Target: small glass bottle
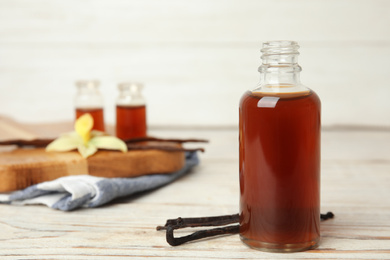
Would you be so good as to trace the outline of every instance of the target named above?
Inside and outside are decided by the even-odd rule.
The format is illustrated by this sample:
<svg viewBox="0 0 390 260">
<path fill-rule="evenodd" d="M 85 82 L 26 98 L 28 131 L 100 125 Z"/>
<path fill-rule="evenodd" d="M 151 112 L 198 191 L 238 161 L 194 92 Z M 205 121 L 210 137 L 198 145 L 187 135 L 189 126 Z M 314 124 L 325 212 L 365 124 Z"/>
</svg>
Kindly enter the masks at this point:
<svg viewBox="0 0 390 260">
<path fill-rule="evenodd" d="M 143 85 L 138 83 L 133 83 L 122 83 L 118 85 L 119 95 L 116 105 L 116 136 L 119 138 L 124 140 L 129 139 L 141 137 L 145 137 L 147 134 L 146 109 L 146 103 L 143 97 L 141 92 L 143 88 Z"/>
<path fill-rule="evenodd" d="M 100 82 L 95 80 L 82 80 L 76 82 L 77 92 L 75 99 L 76 119 L 84 114 L 89 113 L 93 117 L 94 121 L 93 130 L 105 131 L 104 117 L 103 108 L 103 99 L 99 91 Z"/>
<path fill-rule="evenodd" d="M 320 105 L 320 100 L 314 92 L 300 83 L 299 75 L 301 68 L 297 62 L 299 45 L 295 42 L 287 41 L 264 42 L 262 50 L 262 64 L 259 68 L 261 79 L 257 88 L 244 94 L 240 101 L 239 116 L 240 225 L 240 237 L 243 242 L 252 248 L 274 252 L 289 252 L 300 251 L 316 247 L 320 238 Z"/>
</svg>

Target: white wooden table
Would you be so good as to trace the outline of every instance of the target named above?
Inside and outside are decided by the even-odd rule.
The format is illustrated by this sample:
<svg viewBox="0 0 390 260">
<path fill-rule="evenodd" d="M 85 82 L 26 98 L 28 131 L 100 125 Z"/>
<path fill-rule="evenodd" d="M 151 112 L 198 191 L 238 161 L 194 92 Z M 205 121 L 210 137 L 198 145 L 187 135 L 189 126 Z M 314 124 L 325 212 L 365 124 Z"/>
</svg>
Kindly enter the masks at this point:
<svg viewBox="0 0 390 260">
<path fill-rule="evenodd" d="M 197 217 L 238 213 L 239 188 L 238 181 L 238 132 L 234 129 L 204 129 L 182 130 L 153 129 L 150 134 L 161 137 L 196 138 L 207 138 L 211 143 L 202 146 L 206 148 L 206 152 L 200 155 L 201 163 L 189 174 L 169 185 L 148 193 L 133 197 L 119 200 L 99 208 L 78 210 L 71 212 L 62 212 L 42 206 L 20 206 L 0 205 L 0 259 L 119 259 L 151 257 L 161 259 L 299 259 L 307 258 L 326 259 L 352 258 L 357 259 L 390 259 L 390 131 L 322 131 L 322 171 L 321 212 L 333 211 L 335 218 L 321 223 L 322 240 L 318 249 L 304 252 L 286 254 L 266 253 L 248 248 L 240 240 L 238 235 L 232 235 L 198 241 L 175 247 L 168 245 L 165 239 L 165 232 L 156 230 L 156 226 L 165 224 L 166 219 L 179 217 Z M 194 229 L 175 231 L 177 236 L 186 235 Z"/>
</svg>

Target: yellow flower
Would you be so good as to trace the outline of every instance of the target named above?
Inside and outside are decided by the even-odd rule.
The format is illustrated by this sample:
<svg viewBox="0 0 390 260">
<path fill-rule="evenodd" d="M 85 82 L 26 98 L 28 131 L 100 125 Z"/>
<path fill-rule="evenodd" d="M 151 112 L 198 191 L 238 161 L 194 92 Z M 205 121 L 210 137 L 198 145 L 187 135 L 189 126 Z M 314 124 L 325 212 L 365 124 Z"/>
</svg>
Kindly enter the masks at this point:
<svg viewBox="0 0 390 260">
<path fill-rule="evenodd" d="M 91 135 L 90 133 L 93 126 L 93 117 L 88 113 L 83 115 L 77 119 L 74 125 L 75 131 L 81 136 L 83 140 L 86 146 L 91 137 Z"/>
<path fill-rule="evenodd" d="M 91 115 L 87 113 L 83 115 L 77 119 L 74 126 L 75 130 L 76 131 L 64 134 L 52 142 L 46 147 L 46 151 L 58 151 L 60 152 L 73 150 L 77 149 L 84 158 L 86 158 L 92 155 L 99 149 L 119 150 L 123 152 L 127 152 L 127 147 L 125 143 L 121 140 L 115 137 L 106 135 L 104 132 L 93 130 L 91 131 L 93 124 L 93 119 Z"/>
</svg>

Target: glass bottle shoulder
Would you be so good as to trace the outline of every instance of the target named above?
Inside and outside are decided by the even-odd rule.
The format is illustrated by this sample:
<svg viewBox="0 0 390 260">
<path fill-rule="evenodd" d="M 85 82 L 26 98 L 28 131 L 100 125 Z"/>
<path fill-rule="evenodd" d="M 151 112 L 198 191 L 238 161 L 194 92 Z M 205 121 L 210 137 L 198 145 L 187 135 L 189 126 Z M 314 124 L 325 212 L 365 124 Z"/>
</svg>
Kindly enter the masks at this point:
<svg viewBox="0 0 390 260">
<path fill-rule="evenodd" d="M 315 106 L 319 107 L 321 106 L 321 102 L 317 94 L 311 89 L 308 89 L 303 91 L 297 92 L 279 92 L 275 93 L 269 92 L 260 92 L 255 90 L 253 91 L 248 91 L 244 93 L 240 100 L 240 107 L 249 105 L 253 103 L 255 105 L 259 107 L 259 104 L 263 103 L 266 104 L 270 104 L 274 103 L 276 106 L 276 102 L 281 102 L 304 100 L 309 103 L 313 103 Z M 263 106 L 268 108 L 268 105 Z M 263 100 L 260 102 L 258 101 Z"/>
</svg>

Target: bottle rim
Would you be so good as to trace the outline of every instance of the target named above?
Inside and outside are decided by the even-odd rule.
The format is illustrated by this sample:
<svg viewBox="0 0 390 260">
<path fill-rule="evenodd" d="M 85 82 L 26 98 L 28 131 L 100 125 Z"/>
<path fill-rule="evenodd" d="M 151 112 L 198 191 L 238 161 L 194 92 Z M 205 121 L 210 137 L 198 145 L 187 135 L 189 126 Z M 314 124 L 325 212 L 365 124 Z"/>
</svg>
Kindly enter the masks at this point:
<svg viewBox="0 0 390 260">
<path fill-rule="evenodd" d="M 270 41 L 264 42 L 261 51 L 263 54 L 263 56 L 276 55 L 297 55 L 299 54 L 298 50 L 300 47 L 296 41 L 293 41 L 281 40 L 279 41 Z"/>
<path fill-rule="evenodd" d="M 98 80 L 79 80 L 75 82 L 75 85 L 79 88 L 83 87 L 92 88 L 99 87 L 100 85 L 100 81 Z"/>
</svg>

